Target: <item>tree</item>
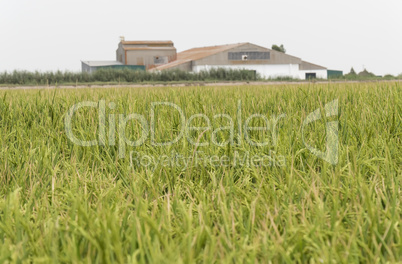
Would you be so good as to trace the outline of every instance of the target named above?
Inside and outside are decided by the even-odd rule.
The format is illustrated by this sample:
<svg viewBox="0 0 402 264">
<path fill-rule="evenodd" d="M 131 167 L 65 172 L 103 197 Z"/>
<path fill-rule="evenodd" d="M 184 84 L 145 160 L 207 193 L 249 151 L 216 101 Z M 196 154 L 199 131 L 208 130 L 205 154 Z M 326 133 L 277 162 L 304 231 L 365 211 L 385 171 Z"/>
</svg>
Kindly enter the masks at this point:
<svg viewBox="0 0 402 264">
<path fill-rule="evenodd" d="M 277 51 L 284 53 L 286 53 L 286 49 L 285 49 L 283 44 L 282 44 L 279 46 L 274 44 L 271 49 Z"/>
<path fill-rule="evenodd" d="M 385 74 L 383 78 L 386 79 L 393 80 L 397 78 L 397 77 L 391 74 L 386 74 L 386 76 Z"/>
<path fill-rule="evenodd" d="M 350 79 L 356 79 L 357 77 L 357 75 L 353 67 L 352 67 L 349 73 L 344 75 L 345 78 Z"/>
<path fill-rule="evenodd" d="M 366 78 L 371 77 L 375 77 L 377 76 L 373 73 L 369 72 L 365 69 L 357 75 L 360 77 Z"/>
</svg>

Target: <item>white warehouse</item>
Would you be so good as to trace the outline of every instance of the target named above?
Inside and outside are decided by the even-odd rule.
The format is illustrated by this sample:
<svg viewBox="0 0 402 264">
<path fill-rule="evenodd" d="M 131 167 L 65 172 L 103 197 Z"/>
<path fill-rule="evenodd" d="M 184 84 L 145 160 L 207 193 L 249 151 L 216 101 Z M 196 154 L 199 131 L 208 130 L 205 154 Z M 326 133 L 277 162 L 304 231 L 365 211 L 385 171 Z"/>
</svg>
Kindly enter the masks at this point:
<svg viewBox="0 0 402 264">
<path fill-rule="evenodd" d="M 178 69 L 193 72 L 198 72 L 214 68 L 237 69 L 253 70 L 263 78 L 267 78 L 290 77 L 298 79 L 306 79 L 315 78 L 328 79 L 327 68 L 304 61 L 300 58 L 277 51 L 249 43 L 234 44 L 208 47 L 199 48 L 195 48 L 178 53 L 176 60 L 152 69 L 161 71 L 163 70 Z"/>
</svg>

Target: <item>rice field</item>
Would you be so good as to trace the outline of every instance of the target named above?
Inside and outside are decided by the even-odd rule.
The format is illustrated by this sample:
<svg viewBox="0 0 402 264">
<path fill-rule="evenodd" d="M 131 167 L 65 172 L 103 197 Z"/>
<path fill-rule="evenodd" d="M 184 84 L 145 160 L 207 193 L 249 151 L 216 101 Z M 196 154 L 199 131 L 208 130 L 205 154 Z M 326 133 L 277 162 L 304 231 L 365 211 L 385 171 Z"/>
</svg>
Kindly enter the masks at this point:
<svg viewBox="0 0 402 264">
<path fill-rule="evenodd" d="M 0 263 L 282 263 L 396 263 L 402 260 L 402 189 L 402 88 L 400 82 L 374 82 L 368 83 L 288 84 L 284 85 L 212 87 L 181 87 L 76 89 L 0 90 Z"/>
</svg>

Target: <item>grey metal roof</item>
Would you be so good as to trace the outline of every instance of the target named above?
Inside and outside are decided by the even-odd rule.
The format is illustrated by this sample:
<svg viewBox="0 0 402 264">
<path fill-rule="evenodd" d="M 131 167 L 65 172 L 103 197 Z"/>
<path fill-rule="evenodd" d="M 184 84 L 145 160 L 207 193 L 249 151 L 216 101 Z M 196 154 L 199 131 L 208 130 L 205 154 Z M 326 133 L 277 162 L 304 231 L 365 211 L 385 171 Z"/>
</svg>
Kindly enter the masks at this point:
<svg viewBox="0 0 402 264">
<path fill-rule="evenodd" d="M 322 66 L 311 63 L 310 62 L 302 61 L 302 62 L 299 67 L 300 70 L 324 70 L 328 68 Z"/>
<path fill-rule="evenodd" d="M 101 66 L 107 66 L 118 65 L 122 65 L 124 64 L 118 61 L 83 61 L 81 62 L 87 65 L 92 67 Z"/>
</svg>

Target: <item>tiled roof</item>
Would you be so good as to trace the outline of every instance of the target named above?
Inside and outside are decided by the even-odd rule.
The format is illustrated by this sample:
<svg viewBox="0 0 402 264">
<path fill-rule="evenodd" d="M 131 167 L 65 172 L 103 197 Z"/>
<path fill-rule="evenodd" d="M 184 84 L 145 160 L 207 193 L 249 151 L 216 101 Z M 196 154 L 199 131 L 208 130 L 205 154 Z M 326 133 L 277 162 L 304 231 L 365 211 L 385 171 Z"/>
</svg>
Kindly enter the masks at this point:
<svg viewBox="0 0 402 264">
<path fill-rule="evenodd" d="M 191 49 L 181 52 L 177 54 L 177 60 L 173 61 L 173 62 L 156 67 L 154 70 L 163 70 L 171 68 L 182 64 L 187 62 L 201 59 L 221 52 L 241 46 L 246 44 L 248 43 L 240 43 L 236 44 L 231 44 L 227 45 L 215 46 L 196 48 Z"/>
</svg>

